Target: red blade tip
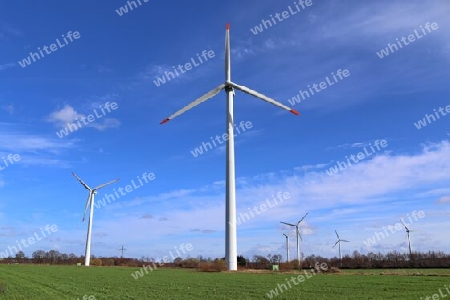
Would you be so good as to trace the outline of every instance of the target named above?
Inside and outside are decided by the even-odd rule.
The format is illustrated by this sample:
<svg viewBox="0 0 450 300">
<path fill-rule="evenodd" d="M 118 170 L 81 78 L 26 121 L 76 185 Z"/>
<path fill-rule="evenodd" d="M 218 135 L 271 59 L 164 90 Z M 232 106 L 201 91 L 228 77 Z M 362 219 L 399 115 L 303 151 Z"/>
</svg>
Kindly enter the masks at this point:
<svg viewBox="0 0 450 300">
<path fill-rule="evenodd" d="M 169 121 L 171 120 L 168 118 L 167 118 L 165 119 L 161 122 L 160 123 L 160 124 L 164 124 L 168 122 Z"/>
<path fill-rule="evenodd" d="M 228 21 L 226 24 L 226 29 L 229 30 L 230 28 L 230 24 Z"/>
<path fill-rule="evenodd" d="M 297 110 L 293 109 L 291 109 L 290 112 L 296 115 L 300 115 L 300 114 Z"/>
</svg>

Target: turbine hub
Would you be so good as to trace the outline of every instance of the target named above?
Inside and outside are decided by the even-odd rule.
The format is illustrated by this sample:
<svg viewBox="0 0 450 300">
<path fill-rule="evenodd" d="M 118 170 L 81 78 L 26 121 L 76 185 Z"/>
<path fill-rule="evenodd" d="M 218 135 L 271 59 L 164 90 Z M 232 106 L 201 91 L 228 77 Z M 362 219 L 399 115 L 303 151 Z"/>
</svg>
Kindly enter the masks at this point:
<svg viewBox="0 0 450 300">
<path fill-rule="evenodd" d="M 234 90 L 232 86 L 230 84 L 229 86 L 227 82 L 225 88 L 226 93 L 227 92 L 231 92 L 229 91 L 233 92 Z"/>
</svg>

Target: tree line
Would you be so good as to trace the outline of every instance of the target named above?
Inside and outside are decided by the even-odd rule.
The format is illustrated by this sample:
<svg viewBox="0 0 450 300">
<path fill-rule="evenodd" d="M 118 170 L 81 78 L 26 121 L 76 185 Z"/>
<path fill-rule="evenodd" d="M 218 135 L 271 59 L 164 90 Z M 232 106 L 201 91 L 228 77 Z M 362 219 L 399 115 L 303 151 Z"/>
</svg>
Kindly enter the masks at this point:
<svg viewBox="0 0 450 300">
<path fill-rule="evenodd" d="M 386 253 L 380 253 L 370 252 L 364 255 L 355 250 L 351 255 L 344 255 L 341 261 L 338 257 L 328 258 L 313 255 L 307 256 L 302 255 L 302 268 L 309 268 L 319 262 L 325 262 L 329 267 L 354 269 L 361 268 L 367 269 L 374 268 L 450 268 L 450 255 L 441 251 L 417 252 L 412 252 L 411 257 L 407 254 L 395 251 Z M 0 263 L 6 263 L 63 265 L 69 265 L 84 264 L 84 256 L 78 256 L 72 253 L 68 254 L 53 250 L 48 251 L 42 250 L 37 250 L 32 253 L 31 257 L 27 257 L 23 251 L 17 252 L 15 256 L 1 259 Z M 267 256 L 255 255 L 250 259 L 243 256 L 237 256 L 238 265 L 240 268 L 259 269 L 270 269 L 272 265 L 279 265 L 281 269 L 293 269 L 298 268 L 298 263 L 296 259 L 286 262 L 283 258 L 281 254 L 268 254 Z M 133 258 L 113 257 L 100 257 L 92 256 L 91 261 L 91 265 L 96 266 L 122 266 L 139 267 L 150 262 L 161 263 L 150 257 Z M 164 262 L 163 267 L 198 268 L 204 265 L 210 266 L 213 264 L 223 265 L 225 258 L 206 258 L 201 255 L 195 258 L 191 257 L 184 258 L 178 257 L 171 262 Z"/>
</svg>

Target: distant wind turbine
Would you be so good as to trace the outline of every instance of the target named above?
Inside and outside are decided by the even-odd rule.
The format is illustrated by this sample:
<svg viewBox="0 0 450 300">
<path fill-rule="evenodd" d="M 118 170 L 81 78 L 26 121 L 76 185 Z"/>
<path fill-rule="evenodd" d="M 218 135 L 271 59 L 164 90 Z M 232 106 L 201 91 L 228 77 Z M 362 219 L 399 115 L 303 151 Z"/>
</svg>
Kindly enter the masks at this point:
<svg viewBox="0 0 450 300">
<path fill-rule="evenodd" d="M 300 233 L 299 226 L 300 224 L 303 220 L 308 214 L 307 212 L 297 223 L 298 224 L 293 224 L 285 222 L 279 222 L 289 226 L 294 227 L 296 228 L 297 246 L 297 258 L 299 267 L 301 268 L 301 259 L 300 254 L 299 239 L 302 240 Z"/>
<path fill-rule="evenodd" d="M 236 224 L 235 174 L 234 145 L 234 121 L 233 114 L 234 88 L 269 103 L 298 115 L 297 111 L 286 106 L 256 91 L 252 90 L 247 87 L 239 85 L 231 81 L 231 63 L 230 36 L 229 32 L 231 24 L 227 23 L 226 27 L 225 46 L 225 82 L 209 92 L 176 112 L 164 120 L 159 124 L 163 124 L 186 112 L 216 95 L 223 90 L 225 90 L 227 97 L 226 126 L 227 130 L 226 159 L 226 244 L 225 248 L 227 268 L 233 271 L 237 270 L 237 247 Z"/>
<path fill-rule="evenodd" d="M 407 239 L 408 239 L 409 255 L 410 261 L 412 257 L 411 243 L 410 240 L 410 229 L 408 228 L 403 220 L 404 219 L 400 219 L 404 227 L 405 227 Z"/>
<path fill-rule="evenodd" d="M 286 243 L 287 259 L 286 261 L 288 264 L 289 260 L 289 237 L 288 235 L 283 233 L 283 234 L 286 238 Z"/>
<path fill-rule="evenodd" d="M 341 244 L 339 243 L 344 242 L 350 242 L 350 241 L 342 239 L 341 240 L 336 230 L 335 231 L 336 235 L 338 240 L 336 242 L 333 247 L 334 248 L 337 244 L 339 247 L 339 253 L 340 261 L 340 265 L 342 268 L 342 263 L 341 248 Z"/>
<path fill-rule="evenodd" d="M 85 259 L 85 266 L 89 266 L 90 264 L 90 254 L 91 236 L 93 216 L 94 204 L 94 197 L 98 190 L 108 185 L 116 182 L 120 179 L 116 179 L 106 183 L 102 184 L 95 188 L 91 188 L 80 178 L 73 172 L 72 171 L 72 175 L 88 190 L 89 190 L 89 195 L 87 200 L 83 217 L 82 221 L 84 222 L 86 214 L 86 212 L 89 206 L 90 206 L 90 212 L 88 224 L 87 239 L 86 238 Z"/>
</svg>

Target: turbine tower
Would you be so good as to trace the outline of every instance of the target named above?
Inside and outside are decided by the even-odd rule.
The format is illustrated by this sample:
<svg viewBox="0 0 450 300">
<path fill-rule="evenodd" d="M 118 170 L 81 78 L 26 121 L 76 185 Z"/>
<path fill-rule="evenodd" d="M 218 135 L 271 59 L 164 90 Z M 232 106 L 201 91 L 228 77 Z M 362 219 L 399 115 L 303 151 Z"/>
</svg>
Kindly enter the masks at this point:
<svg viewBox="0 0 450 300">
<path fill-rule="evenodd" d="M 213 97 L 223 90 L 225 90 L 227 96 L 226 125 L 227 135 L 228 139 L 226 145 L 226 218 L 225 222 L 226 230 L 226 245 L 225 254 L 228 270 L 237 271 L 237 246 L 236 223 L 235 176 L 234 143 L 234 131 L 233 104 L 235 92 L 233 91 L 236 89 L 269 103 L 298 115 L 297 111 L 286 106 L 256 91 L 252 90 L 247 87 L 239 85 L 231 81 L 231 62 L 230 39 L 230 26 L 228 22 L 226 26 L 225 47 L 225 82 L 209 92 L 189 104 L 162 121 L 160 124 L 163 124 L 169 121 Z"/>
<path fill-rule="evenodd" d="M 308 214 L 307 212 L 297 223 L 298 224 L 293 224 L 285 222 L 279 222 L 289 226 L 294 227 L 296 228 L 297 244 L 297 255 L 298 265 L 301 269 L 301 259 L 300 255 L 299 238 L 302 240 L 300 233 L 299 226 L 300 224 Z"/>
<path fill-rule="evenodd" d="M 123 258 L 123 252 L 128 249 L 125 249 L 123 245 L 122 246 L 120 249 L 117 250 L 121 251 L 121 258 Z"/>
<path fill-rule="evenodd" d="M 407 239 L 408 239 L 409 254 L 409 258 L 411 261 L 412 257 L 411 245 L 410 238 L 410 229 L 408 228 L 403 220 L 404 219 L 400 219 L 404 227 L 405 227 Z"/>
<path fill-rule="evenodd" d="M 286 261 L 288 264 L 289 260 L 289 237 L 288 235 L 283 233 L 283 234 L 286 238 L 286 243 L 287 259 Z"/>
<path fill-rule="evenodd" d="M 336 242 L 333 247 L 334 248 L 338 243 L 339 253 L 340 261 L 340 265 L 342 268 L 342 263 L 341 248 L 341 244 L 339 243 L 344 242 L 349 242 L 351 241 L 340 239 L 340 238 L 336 230 L 335 231 L 336 235 L 338 240 Z"/>
<path fill-rule="evenodd" d="M 116 182 L 120 179 L 116 179 L 106 183 L 102 184 L 97 187 L 93 189 L 89 187 L 86 183 L 73 172 L 72 171 L 72 175 L 89 191 L 89 195 L 87 200 L 83 217 L 82 221 L 84 222 L 86 214 L 86 212 L 89 206 L 90 206 L 90 210 L 87 235 L 85 253 L 85 266 L 89 266 L 90 264 L 90 254 L 91 236 L 93 216 L 94 206 L 94 197 L 98 190 L 108 185 Z"/>
</svg>

